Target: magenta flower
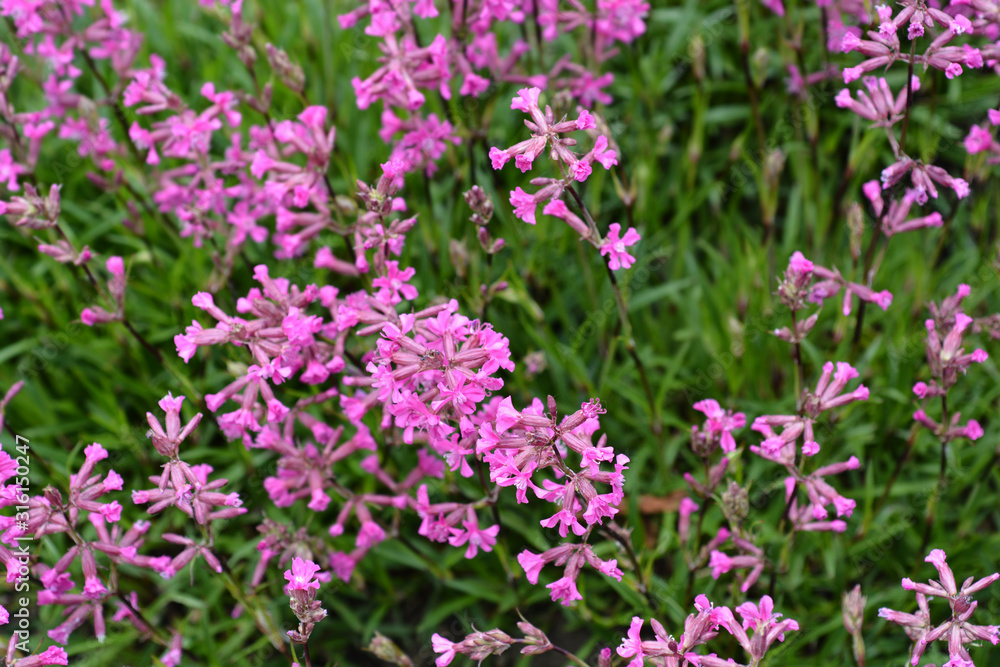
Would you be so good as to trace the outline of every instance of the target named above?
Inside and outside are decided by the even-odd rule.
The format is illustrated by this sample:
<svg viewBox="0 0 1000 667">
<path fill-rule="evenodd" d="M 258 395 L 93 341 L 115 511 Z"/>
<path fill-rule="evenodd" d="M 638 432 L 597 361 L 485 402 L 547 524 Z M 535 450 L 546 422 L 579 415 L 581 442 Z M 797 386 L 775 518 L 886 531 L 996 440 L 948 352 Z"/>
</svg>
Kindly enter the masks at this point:
<svg viewBox="0 0 1000 667">
<path fill-rule="evenodd" d="M 991 149 L 993 145 L 993 136 L 991 131 L 978 125 L 973 125 L 970 129 L 969 133 L 964 140 L 964 144 L 967 151 L 971 154 L 987 151 Z"/>
<path fill-rule="evenodd" d="M 537 204 L 535 197 L 527 193 L 522 188 L 518 187 L 510 193 L 510 203 L 514 208 L 514 212 L 517 217 L 532 225 L 536 224 L 535 212 Z"/>
<path fill-rule="evenodd" d="M 473 509 L 470 506 L 467 510 L 466 518 L 462 523 L 463 528 L 451 528 L 450 531 L 452 535 L 448 542 L 453 546 L 468 545 L 464 556 L 468 559 L 474 558 L 480 548 L 486 552 L 490 552 L 496 543 L 496 536 L 499 531 L 499 525 L 494 525 L 484 530 L 479 528 L 478 519 Z"/>
<path fill-rule="evenodd" d="M 600 248 L 601 256 L 610 255 L 608 259 L 609 266 L 613 271 L 621 268 L 628 269 L 634 264 L 635 258 L 624 249 L 635 244 L 642 238 L 634 228 L 629 228 L 623 237 L 619 237 L 621 226 L 617 223 L 611 223 L 607 237 Z"/>
<path fill-rule="evenodd" d="M 436 667 L 445 667 L 451 663 L 456 656 L 455 643 L 443 637 L 437 633 L 432 634 L 432 648 L 435 653 L 442 654 L 436 658 L 435 663 Z"/>
<path fill-rule="evenodd" d="M 320 582 L 312 579 L 320 569 L 319 565 L 309 560 L 304 560 L 299 557 L 294 557 L 292 565 L 292 569 L 284 571 L 284 576 L 289 582 L 286 586 L 286 590 L 297 590 L 318 589 L 320 586 Z"/>
<path fill-rule="evenodd" d="M 742 617 L 742 624 L 737 623 L 731 611 L 722 607 L 722 617 L 720 622 L 738 641 L 750 657 L 753 665 L 760 662 L 774 641 L 784 641 L 784 632 L 788 630 L 795 631 L 799 629 L 798 623 L 792 619 L 779 620 L 782 615 L 774 613 L 773 600 L 766 595 L 761 598 L 759 605 L 747 602 L 737 607 L 736 612 Z M 752 629 L 754 634 L 752 638 L 746 634 L 748 629 Z"/>
<path fill-rule="evenodd" d="M 620 657 L 627 658 L 634 658 L 628 663 L 628 667 L 643 667 L 644 661 L 644 656 L 641 637 L 640 634 L 643 623 L 643 619 L 639 617 L 633 617 L 627 634 L 627 638 L 623 640 L 621 646 L 617 647 L 617 652 Z"/>
<path fill-rule="evenodd" d="M 531 583 L 537 585 L 538 581 L 538 577 L 546 562 L 543 557 L 535 554 L 528 550 L 523 550 L 517 557 L 518 562 L 525 572 L 526 579 Z"/>
<path fill-rule="evenodd" d="M 553 601 L 560 601 L 564 606 L 569 606 L 571 602 L 583 599 L 576 586 L 575 579 L 569 576 L 565 576 L 546 586 L 551 591 L 550 596 Z"/>
<path fill-rule="evenodd" d="M 380 288 L 376 295 L 377 298 L 394 305 L 399 303 L 404 299 L 411 301 L 418 297 L 418 290 L 407 282 L 416 275 L 416 269 L 412 267 L 400 270 L 398 261 L 385 261 L 386 275 L 376 278 L 372 282 L 373 287 Z"/>
<path fill-rule="evenodd" d="M 902 588 L 915 592 L 919 611 L 915 615 L 885 608 L 879 609 L 879 616 L 902 626 L 913 641 L 910 663 L 915 666 L 929 645 L 936 641 L 948 642 L 949 665 L 972 665 L 972 659 L 964 645 L 988 639 L 994 646 L 1000 643 L 1000 627 L 976 625 L 969 622 L 978 604 L 971 596 L 1000 579 L 1000 572 L 977 580 L 970 576 L 959 586 L 952 571 L 946 562 L 946 553 L 942 550 L 934 548 L 924 560 L 938 569 L 939 579 L 926 584 L 915 583 L 908 578 L 902 579 Z M 948 600 L 951 610 L 951 617 L 936 627 L 931 622 L 927 598 L 940 598 Z"/>
<path fill-rule="evenodd" d="M 746 424 L 746 417 L 744 413 L 735 413 L 731 410 L 727 411 L 722 409 L 718 402 L 713 399 L 705 399 L 694 404 L 692 408 L 706 415 L 706 421 L 704 431 L 706 435 L 712 438 L 718 437 L 723 452 L 729 453 L 735 450 L 737 444 L 732 434 L 732 430 L 743 428 Z"/>
</svg>

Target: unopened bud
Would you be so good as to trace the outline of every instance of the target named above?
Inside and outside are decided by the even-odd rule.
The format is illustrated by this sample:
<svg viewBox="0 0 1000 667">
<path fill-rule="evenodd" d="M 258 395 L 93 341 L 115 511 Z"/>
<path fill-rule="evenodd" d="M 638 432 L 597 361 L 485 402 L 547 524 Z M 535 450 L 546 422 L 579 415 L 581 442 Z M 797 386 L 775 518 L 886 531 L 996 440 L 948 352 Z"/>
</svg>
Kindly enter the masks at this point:
<svg viewBox="0 0 1000 667">
<path fill-rule="evenodd" d="M 691 60 L 692 69 L 695 77 L 699 82 L 705 79 L 705 45 L 704 40 L 700 34 L 695 34 L 690 41 L 688 48 L 688 54 Z"/>
<path fill-rule="evenodd" d="M 470 219 L 476 224 L 481 226 L 488 224 L 493 215 L 494 209 L 491 198 L 478 185 L 474 185 L 471 189 L 464 193 L 465 200 L 474 213 Z"/>
<path fill-rule="evenodd" d="M 270 44 L 266 44 L 268 60 L 270 65 L 277 76 L 287 87 L 296 92 L 300 93 L 304 90 L 305 82 L 305 77 L 302 69 L 299 65 L 292 63 L 288 55 L 285 51 Z"/>
<path fill-rule="evenodd" d="M 850 249 L 852 257 L 856 262 L 860 258 L 863 241 L 864 231 L 864 213 L 862 207 L 858 202 L 854 202 L 849 209 L 847 217 L 848 226 L 850 234 Z"/>
<path fill-rule="evenodd" d="M 520 652 L 525 655 L 535 655 L 547 652 L 552 649 L 552 644 L 544 633 L 539 629 L 526 621 L 517 622 L 518 627 L 525 636 L 523 641 L 526 645 Z"/>
<path fill-rule="evenodd" d="M 708 458 L 718 450 L 719 446 L 719 439 L 714 437 L 710 433 L 701 431 L 697 426 L 692 426 L 690 439 L 691 447 L 695 454 L 703 458 Z"/>
<path fill-rule="evenodd" d="M 860 585 L 856 585 L 850 592 L 843 594 L 842 601 L 842 612 L 844 625 L 849 634 L 856 635 L 860 633 L 862 628 L 865 608 L 867 599 L 862 593 Z"/>
<path fill-rule="evenodd" d="M 730 483 L 729 487 L 722 495 L 722 509 L 725 516 L 731 523 L 740 524 L 745 520 L 749 512 L 749 500 L 747 491 L 734 481 Z"/>
<path fill-rule="evenodd" d="M 366 649 L 382 660 L 401 667 L 412 667 L 413 663 L 411 659 L 389 638 L 376 631 L 374 636 Z"/>
</svg>

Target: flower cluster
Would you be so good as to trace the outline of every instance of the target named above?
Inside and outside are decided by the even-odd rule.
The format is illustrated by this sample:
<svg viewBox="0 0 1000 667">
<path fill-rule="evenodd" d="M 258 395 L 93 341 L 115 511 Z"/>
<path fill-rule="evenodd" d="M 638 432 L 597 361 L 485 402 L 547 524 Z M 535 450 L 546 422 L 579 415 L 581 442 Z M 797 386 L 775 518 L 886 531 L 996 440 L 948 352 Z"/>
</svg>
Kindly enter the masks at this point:
<svg viewBox="0 0 1000 667">
<path fill-rule="evenodd" d="M 566 537 L 571 530 L 576 536 L 588 536 L 595 525 L 602 525 L 605 519 L 614 519 L 623 497 L 624 474 L 629 458 L 623 454 L 615 454 L 603 435 L 595 445 L 591 438 L 599 427 L 599 417 L 604 411 L 597 399 L 585 404 L 576 412 L 559 419 L 554 398 L 549 397 L 547 408 L 537 399 L 529 406 L 518 412 L 508 396 L 497 406 L 495 418 L 480 425 L 476 451 L 489 464 L 491 481 L 502 487 L 514 486 L 518 503 L 527 503 L 529 489 L 538 499 L 558 504 L 559 510 L 540 522 L 543 527 L 557 528 L 561 537 Z M 581 598 L 575 583 L 581 567 L 586 562 L 602 573 L 621 579 L 616 560 L 602 561 L 594 555 L 589 545 L 564 544 L 538 555 L 526 550 L 517 557 L 532 583 L 537 583 L 538 573 L 545 564 L 565 565 L 564 576 L 549 586 L 553 600 L 561 600 L 566 604 Z M 541 472 L 550 469 L 554 478 L 543 477 L 540 484 L 535 481 Z M 580 460 L 578 466 L 567 463 L 571 453 Z M 598 485 L 609 485 L 611 490 L 600 494 Z M 601 468 L 604 461 L 613 465 L 613 472 Z"/>
<path fill-rule="evenodd" d="M 887 291 L 876 292 L 867 286 L 845 279 L 836 268 L 830 269 L 818 265 L 805 258 L 800 251 L 796 251 L 790 259 L 788 267 L 778 289 L 778 294 L 784 304 L 794 311 L 805 307 L 806 302 L 822 305 L 825 300 L 832 298 L 843 290 L 842 311 L 845 316 L 851 314 L 854 297 L 866 302 L 871 302 L 886 311 L 892 302 L 893 295 Z M 800 342 L 815 325 L 816 319 L 809 318 L 799 322 L 795 332 L 787 328 L 775 330 L 775 335 L 789 342 Z"/>
<path fill-rule="evenodd" d="M 531 170 L 535 159 L 546 150 L 562 172 L 562 178 L 539 177 L 531 180 L 532 185 L 539 186 L 539 190 L 531 195 L 518 186 L 510 194 L 509 200 L 517 217 L 530 224 L 535 225 L 537 207 L 544 203 L 543 213 L 563 220 L 586 241 L 598 248 L 602 256 L 608 255 L 609 269 L 630 268 L 636 259 L 624 249 L 641 241 L 641 235 L 631 227 L 622 236 L 620 223 L 612 223 L 606 236 L 600 234 L 589 212 L 582 210 L 583 218 L 570 210 L 561 198 L 567 191 L 575 195 L 572 183 L 585 181 L 593 171 L 593 163 L 597 162 L 607 169 L 618 164 L 617 151 L 609 148 L 609 139 L 603 134 L 597 134 L 592 149 L 581 156 L 570 149 L 578 144 L 575 138 L 561 136 L 570 132 L 596 129 L 595 116 L 585 109 L 580 109 L 576 120 L 564 119 L 557 121 L 551 107 L 546 105 L 544 113 L 539 105 L 541 90 L 537 88 L 522 88 L 512 101 L 511 108 L 528 114 L 531 119 L 524 122 L 533 135 L 529 138 L 506 149 L 492 147 L 489 154 L 494 170 L 501 169 L 512 157 L 522 173 Z"/>
<path fill-rule="evenodd" d="M 695 602 L 696 614 L 689 615 L 685 622 L 684 633 L 677 639 L 667 633 L 663 626 L 653 618 L 651 622 L 655 635 L 655 641 L 641 640 L 642 618 L 633 617 L 627 636 L 617 650 L 620 657 L 632 659 L 627 663 L 628 667 L 643 667 L 645 659 L 659 659 L 665 666 L 674 667 L 689 664 L 699 667 L 729 667 L 740 664 L 731 659 L 725 660 L 713 654 L 703 655 L 692 652 L 693 648 L 707 643 L 716 637 L 721 626 L 732 635 L 746 652 L 751 665 L 758 665 L 775 641 L 784 641 L 784 632 L 799 630 L 798 622 L 790 619 L 780 620 L 781 614 L 774 613 L 773 600 L 768 596 L 763 596 L 758 604 L 746 602 L 736 608 L 736 613 L 742 617 L 742 623 L 738 622 L 730 609 L 724 606 L 714 607 L 705 595 L 699 595 Z M 752 628 L 753 636 L 746 634 Z"/>
<path fill-rule="evenodd" d="M 929 304 L 933 317 L 925 321 L 926 336 L 926 354 L 932 378 L 929 383 L 917 382 L 912 389 L 915 395 L 920 401 L 941 397 L 946 423 L 938 423 L 921 408 L 912 415 L 916 421 L 930 430 L 944 444 L 963 436 L 973 441 L 983 436 L 983 429 L 976 420 L 971 419 L 964 425 L 960 424 L 961 412 L 948 414 L 945 399 L 948 392 L 973 363 L 984 363 L 988 358 L 986 351 L 980 348 L 968 354 L 962 346 L 963 338 L 975 320 L 961 310 L 961 302 L 972 292 L 968 284 L 961 284 L 955 294 L 946 298 L 939 304 Z M 947 332 L 942 336 L 940 332 Z"/>
<path fill-rule="evenodd" d="M 477 631 L 467 635 L 461 642 L 453 642 L 436 633 L 432 637 L 432 647 L 435 653 L 441 654 L 435 661 L 436 667 L 444 667 L 452 662 L 456 655 L 464 655 L 471 659 L 481 661 L 491 655 L 500 655 L 515 644 L 525 644 L 520 653 L 524 655 L 538 655 L 553 650 L 558 650 L 541 630 L 527 621 L 523 620 L 516 624 L 525 637 L 515 639 L 498 629 L 483 632 Z"/>
<path fill-rule="evenodd" d="M 965 645 L 988 639 L 994 646 L 1000 642 L 1000 627 L 972 624 L 970 620 L 978 605 L 972 596 L 1000 579 L 1000 572 L 977 580 L 970 576 L 960 587 L 946 561 L 946 553 L 940 549 L 933 549 L 924 560 L 934 566 L 939 574 L 939 579 L 926 584 L 916 583 L 907 578 L 902 580 L 903 589 L 915 592 L 918 608 L 917 612 L 913 614 L 881 608 L 878 615 L 903 627 L 913 643 L 910 664 L 916 666 L 927 648 L 936 641 L 948 642 L 949 666 L 973 666 L 973 661 Z M 950 618 L 936 626 L 932 624 L 928 600 L 940 597 L 948 601 L 951 612 Z"/>
</svg>

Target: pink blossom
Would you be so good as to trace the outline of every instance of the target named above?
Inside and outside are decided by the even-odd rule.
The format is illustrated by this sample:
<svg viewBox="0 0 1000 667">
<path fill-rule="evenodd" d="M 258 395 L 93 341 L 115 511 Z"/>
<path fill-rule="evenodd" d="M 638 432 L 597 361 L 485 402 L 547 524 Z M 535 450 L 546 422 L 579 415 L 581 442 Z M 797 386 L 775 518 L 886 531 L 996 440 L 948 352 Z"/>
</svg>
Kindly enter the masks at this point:
<svg viewBox="0 0 1000 667">
<path fill-rule="evenodd" d="M 643 667 L 644 661 L 644 656 L 641 637 L 640 634 L 643 623 L 642 617 L 633 617 L 626 637 L 617 649 L 618 656 L 625 658 L 633 658 L 627 663 L 628 667 Z"/>
<path fill-rule="evenodd" d="M 977 125 L 973 125 L 964 141 L 965 149 L 971 154 L 987 151 L 991 148 L 993 140 L 992 132 Z"/>
<path fill-rule="evenodd" d="M 478 519 L 474 511 L 470 507 L 465 518 L 462 523 L 463 528 L 451 528 L 450 531 L 452 535 L 448 542 L 453 546 L 468 545 L 464 556 L 468 559 L 475 557 L 479 549 L 489 553 L 496 543 L 496 536 L 499 531 L 499 525 L 494 525 L 486 529 L 479 529 Z"/>
<path fill-rule="evenodd" d="M 297 556 L 293 560 L 291 569 L 284 572 L 284 576 L 288 582 L 285 590 L 297 590 L 318 589 L 320 586 L 320 582 L 313 579 L 320 570 L 320 566 L 309 560 L 305 560 Z"/>
<path fill-rule="evenodd" d="M 634 264 L 635 258 L 624 249 L 635 244 L 642 238 L 634 228 L 629 228 L 623 237 L 619 238 L 620 227 L 619 223 L 612 223 L 609 227 L 609 232 L 600 248 L 601 255 L 609 255 L 608 260 L 609 267 L 613 270 L 621 268 L 627 269 Z"/>
<path fill-rule="evenodd" d="M 537 203 L 534 197 L 523 191 L 521 187 L 517 187 L 511 193 L 510 198 L 510 202 L 514 209 L 515 215 L 524 221 L 532 225 L 536 224 L 535 212 Z"/>
</svg>

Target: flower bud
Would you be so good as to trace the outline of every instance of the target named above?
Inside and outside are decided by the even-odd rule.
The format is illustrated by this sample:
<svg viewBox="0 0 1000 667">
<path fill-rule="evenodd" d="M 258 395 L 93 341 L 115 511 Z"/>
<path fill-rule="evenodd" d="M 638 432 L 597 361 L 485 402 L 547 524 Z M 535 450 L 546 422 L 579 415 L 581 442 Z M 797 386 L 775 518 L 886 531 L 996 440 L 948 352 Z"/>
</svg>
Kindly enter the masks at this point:
<svg viewBox="0 0 1000 667">
<path fill-rule="evenodd" d="M 864 232 L 864 214 L 861 205 L 857 202 L 853 202 L 848 212 L 847 219 L 850 238 L 850 249 L 852 257 L 856 262 L 860 258 L 862 247 Z"/>
<path fill-rule="evenodd" d="M 400 667 L 412 667 L 413 663 L 411 659 L 389 638 L 376 631 L 374 636 L 366 649 L 382 660 Z"/>
<path fill-rule="evenodd" d="M 743 488 L 733 480 L 728 488 L 722 495 L 722 509 L 724 514 L 729 521 L 736 524 L 743 523 L 749 512 L 749 499 L 747 490 Z"/>
<path fill-rule="evenodd" d="M 296 92 L 301 93 L 304 89 L 305 81 L 305 77 L 302 69 L 299 65 L 292 63 L 288 55 L 285 51 L 270 44 L 266 44 L 266 49 L 269 63 L 277 76 L 287 87 Z"/>
<path fill-rule="evenodd" d="M 856 585 L 850 592 L 843 594 L 842 601 L 842 612 L 844 625 L 849 634 L 854 635 L 860 634 L 863 623 L 864 612 L 867 599 L 862 593 L 860 585 Z"/>
<path fill-rule="evenodd" d="M 544 633 L 539 629 L 526 621 L 517 622 L 517 626 L 525 636 L 523 641 L 526 645 L 520 652 L 525 655 L 534 655 L 544 653 L 552 649 L 552 644 Z"/>
</svg>

